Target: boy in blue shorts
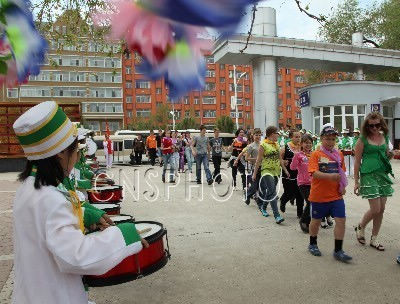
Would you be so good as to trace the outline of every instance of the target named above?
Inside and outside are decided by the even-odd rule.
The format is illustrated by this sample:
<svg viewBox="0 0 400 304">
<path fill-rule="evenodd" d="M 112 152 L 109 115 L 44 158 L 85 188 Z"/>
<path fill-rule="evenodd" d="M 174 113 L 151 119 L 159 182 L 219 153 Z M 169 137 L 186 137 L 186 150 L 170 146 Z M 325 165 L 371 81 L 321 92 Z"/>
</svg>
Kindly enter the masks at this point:
<svg viewBox="0 0 400 304">
<path fill-rule="evenodd" d="M 322 256 L 317 244 L 317 237 L 322 218 L 329 215 L 333 216 L 336 223 L 334 231 L 335 243 L 335 248 L 333 254 L 334 258 L 343 262 L 349 262 L 352 258 L 342 250 L 345 231 L 345 220 L 346 222 L 345 207 L 343 196 L 347 185 L 346 170 L 342 153 L 335 149 L 336 139 L 338 133 L 329 123 L 323 126 L 321 134 L 321 145 L 320 149 L 313 152 L 310 158 L 308 170 L 312 176 L 311 189 L 309 197 L 311 204 L 311 222 L 309 227 L 310 241 L 308 249 L 311 254 L 315 256 Z"/>
</svg>

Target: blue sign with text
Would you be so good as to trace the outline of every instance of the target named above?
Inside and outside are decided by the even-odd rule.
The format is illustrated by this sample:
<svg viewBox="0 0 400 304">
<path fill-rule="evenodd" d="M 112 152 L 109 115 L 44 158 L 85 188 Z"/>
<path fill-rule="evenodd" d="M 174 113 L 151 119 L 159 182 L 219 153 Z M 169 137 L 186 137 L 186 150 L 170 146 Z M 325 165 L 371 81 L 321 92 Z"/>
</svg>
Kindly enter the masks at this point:
<svg viewBox="0 0 400 304">
<path fill-rule="evenodd" d="M 309 91 L 305 91 L 300 94 L 300 107 L 302 108 L 310 105 L 310 93 Z"/>
</svg>

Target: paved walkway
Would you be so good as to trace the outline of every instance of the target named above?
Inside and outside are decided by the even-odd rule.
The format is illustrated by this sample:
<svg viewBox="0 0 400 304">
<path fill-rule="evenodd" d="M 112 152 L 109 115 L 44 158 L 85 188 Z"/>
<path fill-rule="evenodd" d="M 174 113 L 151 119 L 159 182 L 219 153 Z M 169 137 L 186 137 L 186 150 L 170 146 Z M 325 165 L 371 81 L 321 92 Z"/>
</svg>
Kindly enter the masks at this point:
<svg viewBox="0 0 400 304">
<path fill-rule="evenodd" d="M 400 250 L 400 207 L 397 203 L 400 190 L 400 182 L 395 180 L 395 197 L 389 200 L 383 224 L 381 241 L 387 249 L 382 253 L 367 246 L 363 247 L 356 243 L 353 228 L 367 209 L 367 202 L 352 194 L 353 180 L 349 184 L 346 199 L 348 219 L 344 247 L 354 258 L 354 262 L 347 266 L 332 259 L 333 241 L 333 229 L 320 231 L 319 242 L 323 257 L 313 257 L 307 252 L 308 236 L 302 233 L 298 227 L 295 207 L 288 205 L 284 225 L 276 225 L 272 218 L 262 218 L 253 202 L 247 207 L 241 200 L 241 191 L 235 192 L 231 196 L 216 200 L 216 193 L 225 193 L 227 188 L 227 179 L 213 191 L 211 186 L 204 185 L 203 190 L 187 180 L 175 185 L 161 183 L 161 177 L 151 177 L 162 172 L 159 167 L 145 175 L 145 170 L 149 167 L 143 166 L 136 174 L 133 167 L 123 167 L 121 178 L 125 184 L 125 196 L 121 212 L 134 215 L 137 220 L 152 220 L 161 222 L 167 227 L 172 258 L 165 268 L 143 279 L 115 286 L 90 289 L 90 298 L 98 304 L 159 303 L 167 304 L 186 303 L 327 303 L 399 303 L 400 293 L 398 286 L 400 267 L 395 264 L 395 258 Z M 11 221 L 11 204 L 14 194 L 10 192 L 0 193 L 2 222 L 0 252 L 0 304 L 8 303 L 13 280 L 8 277 L 12 266 Z M 0 181 L 0 190 L 13 191 L 16 187 L 16 183 Z M 400 162 L 394 161 L 395 176 L 400 177 Z M 367 240 L 370 235 L 371 227 L 367 227 Z M 118 176 L 118 168 L 114 168 L 113 173 Z M 150 196 L 155 191 L 155 197 Z M 3 287 L 8 278 L 8 284 Z"/>
</svg>

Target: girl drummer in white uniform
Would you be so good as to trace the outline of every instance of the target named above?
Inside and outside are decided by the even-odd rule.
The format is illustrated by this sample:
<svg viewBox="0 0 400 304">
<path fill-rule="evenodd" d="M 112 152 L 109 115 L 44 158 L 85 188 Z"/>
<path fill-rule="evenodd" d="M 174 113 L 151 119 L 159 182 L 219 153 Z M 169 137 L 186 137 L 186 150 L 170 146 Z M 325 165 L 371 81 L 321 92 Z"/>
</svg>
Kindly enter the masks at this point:
<svg viewBox="0 0 400 304">
<path fill-rule="evenodd" d="M 111 227 L 103 221 L 102 231 L 85 235 L 83 221 L 90 209 L 82 208 L 74 190 L 63 186 L 78 157 L 77 148 L 76 129 L 59 106 L 55 102 L 49 101 L 34 106 L 17 119 L 13 127 L 28 160 L 25 169 L 20 175 L 21 185 L 17 191 L 13 208 L 15 281 L 14 285 L 13 302 L 17 304 L 23 303 L 38 304 L 48 303 L 79 304 L 87 304 L 88 300 L 82 281 L 82 275 L 101 275 L 118 264 L 125 258 L 140 251 L 146 243 L 140 237 L 133 223 L 126 223 Z"/>
</svg>

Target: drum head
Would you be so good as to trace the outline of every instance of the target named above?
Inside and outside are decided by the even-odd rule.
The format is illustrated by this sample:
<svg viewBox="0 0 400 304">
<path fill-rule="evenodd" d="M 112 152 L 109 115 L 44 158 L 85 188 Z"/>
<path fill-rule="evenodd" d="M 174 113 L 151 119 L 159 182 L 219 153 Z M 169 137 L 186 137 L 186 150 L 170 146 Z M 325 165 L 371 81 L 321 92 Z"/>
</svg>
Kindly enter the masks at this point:
<svg viewBox="0 0 400 304">
<path fill-rule="evenodd" d="M 143 230 L 147 230 L 150 229 L 150 231 L 147 231 L 139 235 L 145 239 L 150 243 L 154 242 L 165 234 L 165 231 L 162 224 L 158 222 L 150 221 L 136 221 L 135 224 L 136 228 L 139 232 Z"/>
<path fill-rule="evenodd" d="M 110 217 L 112 221 L 116 224 L 126 223 L 127 222 L 131 222 L 133 223 L 134 221 L 133 217 L 129 215 L 124 215 L 123 214 L 116 216 L 112 216 Z"/>
<path fill-rule="evenodd" d="M 112 185 L 114 186 L 105 186 L 97 187 L 93 190 L 100 192 L 103 191 L 118 190 L 119 190 L 123 187 L 116 185 Z"/>
<path fill-rule="evenodd" d="M 116 208 L 120 208 L 121 207 L 117 204 L 91 204 L 95 207 L 101 210 L 112 209 Z"/>
<path fill-rule="evenodd" d="M 91 140 L 87 140 L 88 151 L 87 152 L 88 155 L 93 155 L 97 151 L 97 147 L 96 143 Z"/>
</svg>

